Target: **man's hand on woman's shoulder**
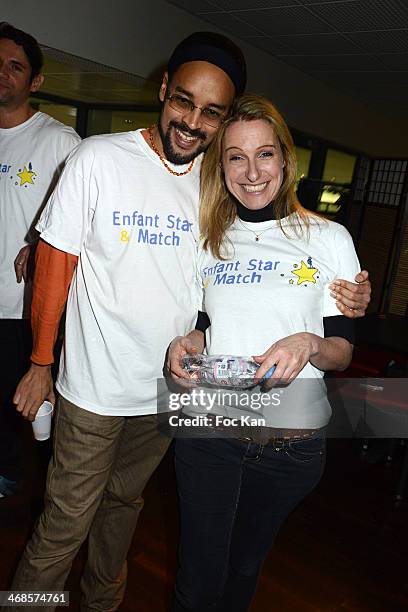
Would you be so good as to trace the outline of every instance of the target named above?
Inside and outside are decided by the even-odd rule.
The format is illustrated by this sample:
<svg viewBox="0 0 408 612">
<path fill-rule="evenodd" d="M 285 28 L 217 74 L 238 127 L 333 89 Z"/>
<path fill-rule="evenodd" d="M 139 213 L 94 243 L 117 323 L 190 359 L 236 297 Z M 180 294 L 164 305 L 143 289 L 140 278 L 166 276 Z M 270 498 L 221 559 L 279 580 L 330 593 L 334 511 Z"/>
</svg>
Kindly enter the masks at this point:
<svg viewBox="0 0 408 612">
<path fill-rule="evenodd" d="M 336 300 L 336 304 L 340 312 L 347 317 L 352 318 L 359 318 L 365 316 L 366 311 L 371 299 L 371 285 L 368 272 L 364 270 L 355 276 L 355 283 L 341 279 L 336 279 L 330 286 L 331 294 Z"/>
</svg>

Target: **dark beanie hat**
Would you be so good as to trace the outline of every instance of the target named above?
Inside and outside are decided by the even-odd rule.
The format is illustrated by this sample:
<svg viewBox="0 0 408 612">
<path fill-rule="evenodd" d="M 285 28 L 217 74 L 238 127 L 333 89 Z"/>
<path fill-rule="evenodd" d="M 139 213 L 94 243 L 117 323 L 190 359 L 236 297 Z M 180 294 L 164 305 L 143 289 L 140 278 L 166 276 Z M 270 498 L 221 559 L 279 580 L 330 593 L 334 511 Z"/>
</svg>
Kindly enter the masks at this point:
<svg viewBox="0 0 408 612">
<path fill-rule="evenodd" d="M 168 63 L 169 80 L 180 66 L 185 63 L 195 61 L 203 61 L 211 63 L 217 66 L 229 76 L 235 87 L 235 91 L 236 95 L 240 95 L 245 90 L 246 84 L 246 63 L 242 51 L 229 39 L 223 35 L 212 32 L 195 32 L 179 43 L 172 54 Z"/>
</svg>

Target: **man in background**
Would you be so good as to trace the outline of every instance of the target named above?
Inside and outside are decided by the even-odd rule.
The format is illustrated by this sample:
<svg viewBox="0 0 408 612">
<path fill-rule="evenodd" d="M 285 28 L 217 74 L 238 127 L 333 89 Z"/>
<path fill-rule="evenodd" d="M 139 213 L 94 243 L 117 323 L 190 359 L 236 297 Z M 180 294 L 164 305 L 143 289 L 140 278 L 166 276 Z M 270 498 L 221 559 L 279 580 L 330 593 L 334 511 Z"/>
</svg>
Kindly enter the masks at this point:
<svg viewBox="0 0 408 612">
<path fill-rule="evenodd" d="M 44 79 L 41 73 L 43 58 L 39 45 L 33 37 L 3 21 L 0 25 L 0 348 L 0 497 L 15 494 L 22 476 L 21 437 L 22 418 L 15 410 L 12 399 L 18 382 L 28 367 L 31 349 L 30 310 L 30 265 L 38 234 L 33 228 L 42 209 L 56 182 L 62 164 L 69 153 L 80 140 L 75 131 L 41 112 L 37 112 L 30 106 L 29 96 L 40 88 Z"/>
</svg>

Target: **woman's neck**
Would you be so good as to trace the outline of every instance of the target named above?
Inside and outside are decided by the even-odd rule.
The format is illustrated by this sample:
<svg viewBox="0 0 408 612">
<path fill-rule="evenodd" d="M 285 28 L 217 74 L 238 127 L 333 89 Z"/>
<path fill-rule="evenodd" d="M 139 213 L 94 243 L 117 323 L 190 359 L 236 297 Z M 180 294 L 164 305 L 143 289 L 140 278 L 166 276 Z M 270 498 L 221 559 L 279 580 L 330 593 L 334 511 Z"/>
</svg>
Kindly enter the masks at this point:
<svg viewBox="0 0 408 612">
<path fill-rule="evenodd" d="M 256 210 L 251 210 L 247 208 L 237 201 L 236 203 L 238 216 L 242 221 L 251 222 L 260 222 L 274 220 L 276 219 L 273 206 L 273 202 L 271 202 L 266 206 L 260 209 Z"/>
</svg>

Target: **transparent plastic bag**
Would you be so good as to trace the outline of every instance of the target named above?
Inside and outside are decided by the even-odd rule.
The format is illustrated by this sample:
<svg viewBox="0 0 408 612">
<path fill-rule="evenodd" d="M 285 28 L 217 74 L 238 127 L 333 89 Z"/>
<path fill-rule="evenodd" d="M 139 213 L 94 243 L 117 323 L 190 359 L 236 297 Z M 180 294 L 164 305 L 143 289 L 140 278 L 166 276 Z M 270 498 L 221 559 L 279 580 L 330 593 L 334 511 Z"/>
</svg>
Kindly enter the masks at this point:
<svg viewBox="0 0 408 612">
<path fill-rule="evenodd" d="M 255 386 L 254 378 L 259 367 L 255 361 L 248 357 L 225 355 L 212 355 L 197 354 L 183 356 L 183 369 L 187 371 L 191 376 L 192 380 L 199 384 L 221 387 L 230 387 L 242 389 L 248 389 Z"/>
</svg>

